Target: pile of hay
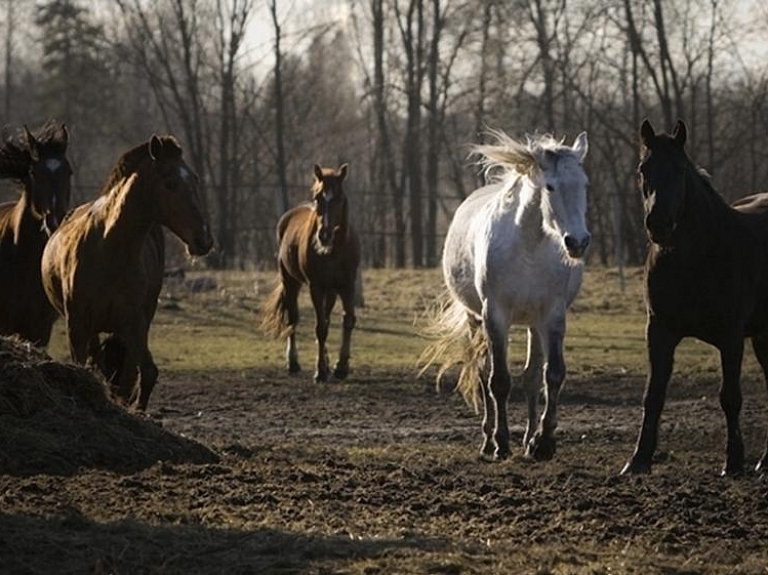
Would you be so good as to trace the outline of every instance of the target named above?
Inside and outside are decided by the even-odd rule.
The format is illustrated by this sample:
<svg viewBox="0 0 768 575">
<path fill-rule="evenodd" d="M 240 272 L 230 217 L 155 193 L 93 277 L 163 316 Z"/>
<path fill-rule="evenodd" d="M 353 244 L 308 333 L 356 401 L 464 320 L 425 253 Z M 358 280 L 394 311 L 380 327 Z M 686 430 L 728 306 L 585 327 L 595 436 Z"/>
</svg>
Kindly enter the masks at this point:
<svg viewBox="0 0 768 575">
<path fill-rule="evenodd" d="M 175 462 L 206 463 L 217 461 L 216 455 L 201 444 L 172 434 L 145 417 L 130 414 L 112 402 L 107 386 L 91 372 L 77 366 L 55 362 L 43 352 L 23 342 L 10 338 L 0 338 L 0 474 L 27 475 L 42 473 L 57 475 L 73 475 L 80 467 L 101 468 L 124 472 L 130 472 L 150 466 L 159 460 Z"/>
</svg>

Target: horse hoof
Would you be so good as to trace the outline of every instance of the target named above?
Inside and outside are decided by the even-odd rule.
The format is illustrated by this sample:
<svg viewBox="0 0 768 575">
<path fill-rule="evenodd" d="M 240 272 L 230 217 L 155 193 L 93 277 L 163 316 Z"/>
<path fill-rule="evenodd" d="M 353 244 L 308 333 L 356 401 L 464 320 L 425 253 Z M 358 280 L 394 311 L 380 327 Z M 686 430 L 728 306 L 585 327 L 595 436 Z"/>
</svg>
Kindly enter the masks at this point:
<svg viewBox="0 0 768 575">
<path fill-rule="evenodd" d="M 535 435 L 528 444 L 526 450 L 526 457 L 532 458 L 536 461 L 542 461 L 551 460 L 554 456 L 556 449 L 556 442 L 554 438 Z"/>
<path fill-rule="evenodd" d="M 328 381 L 328 372 L 316 372 L 314 376 L 314 382 L 317 383 L 323 383 Z"/>
<path fill-rule="evenodd" d="M 743 465 L 732 465 L 726 464 L 726 465 L 721 472 L 721 476 L 726 477 L 739 477 L 744 475 Z"/>
<path fill-rule="evenodd" d="M 333 375 L 336 379 L 341 380 L 346 379 L 349 373 L 349 369 L 348 365 L 341 365 L 337 364 L 334 369 Z"/>
<path fill-rule="evenodd" d="M 289 362 L 288 367 L 288 372 L 291 374 L 299 373 L 301 370 L 300 364 L 297 362 Z"/>
<path fill-rule="evenodd" d="M 624 466 L 620 473 L 620 475 L 624 476 L 629 475 L 645 475 L 650 474 L 651 470 L 650 463 L 640 462 L 633 459 L 628 462 Z"/>
</svg>

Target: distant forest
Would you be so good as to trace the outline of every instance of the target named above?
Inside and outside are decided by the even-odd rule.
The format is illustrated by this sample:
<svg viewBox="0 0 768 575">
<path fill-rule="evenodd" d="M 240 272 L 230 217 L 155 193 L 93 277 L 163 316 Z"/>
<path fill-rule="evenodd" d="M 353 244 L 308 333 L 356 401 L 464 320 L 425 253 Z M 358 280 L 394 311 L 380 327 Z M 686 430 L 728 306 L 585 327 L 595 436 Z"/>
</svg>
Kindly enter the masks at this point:
<svg viewBox="0 0 768 575">
<path fill-rule="evenodd" d="M 205 263 L 211 267 L 252 269 L 274 266 L 274 225 L 283 209 L 308 198 L 314 165 L 350 164 L 347 189 L 362 242 L 366 267 L 425 267 L 438 265 L 445 231 L 458 202 L 482 183 L 482 173 L 468 158 L 469 147 L 486 139 L 490 130 L 499 128 L 515 138 L 545 131 L 570 142 L 582 130 L 589 132 L 589 225 L 594 238 L 588 261 L 606 265 L 639 264 L 647 248 L 635 173 L 638 156 L 638 126 L 648 116 L 658 130 L 670 130 L 678 117 L 688 122 L 690 157 L 711 174 L 716 188 L 729 201 L 753 191 L 768 191 L 768 9 L 764 2 L 731 0 L 322 0 L 0 0 L 0 26 L 3 46 L 0 83 L 0 122 L 8 131 L 25 124 L 35 128 L 51 117 L 66 122 L 71 132 L 70 157 L 74 166 L 75 204 L 91 199 L 120 154 L 155 133 L 172 133 L 182 142 L 188 163 L 200 174 L 217 248 Z M 3 184 L 2 197 L 12 199 L 11 185 Z"/>
</svg>

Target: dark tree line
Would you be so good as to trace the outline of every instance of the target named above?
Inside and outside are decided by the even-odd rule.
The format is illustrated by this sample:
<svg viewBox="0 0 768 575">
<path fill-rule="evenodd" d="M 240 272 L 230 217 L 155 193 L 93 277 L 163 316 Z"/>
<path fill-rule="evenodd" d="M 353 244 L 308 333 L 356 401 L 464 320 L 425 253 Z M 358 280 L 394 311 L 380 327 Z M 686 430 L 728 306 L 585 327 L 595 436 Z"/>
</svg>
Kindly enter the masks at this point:
<svg viewBox="0 0 768 575">
<path fill-rule="evenodd" d="M 459 201 L 481 183 L 480 173 L 467 160 L 469 145 L 482 141 L 490 127 L 518 137 L 537 130 L 572 139 L 581 130 L 589 131 L 590 225 L 594 238 L 590 260 L 604 264 L 639 264 L 644 256 L 645 240 L 634 172 L 638 154 L 637 127 L 644 116 L 669 129 L 679 116 L 690 125 L 690 155 L 712 174 L 716 186 L 728 200 L 768 186 L 768 61 L 750 56 L 768 29 L 768 12 L 760 3 L 731 0 L 611 0 L 599 3 L 579 0 L 356 0 L 335 4 L 317 2 L 300 12 L 294 2 L 243 0 L 44 0 L 36 4 L 1 0 L 0 27 L 5 33 L 2 82 L 3 124 L 38 124 L 52 116 L 67 122 L 72 132 L 71 155 L 75 168 L 76 202 L 90 199 L 121 152 L 154 133 L 172 132 L 182 141 L 189 161 L 201 175 L 218 248 L 207 263 L 219 267 L 273 266 L 274 222 L 285 207 L 307 198 L 313 164 L 351 163 L 348 188 L 367 266 L 436 266 L 447 224 Z"/>
</svg>

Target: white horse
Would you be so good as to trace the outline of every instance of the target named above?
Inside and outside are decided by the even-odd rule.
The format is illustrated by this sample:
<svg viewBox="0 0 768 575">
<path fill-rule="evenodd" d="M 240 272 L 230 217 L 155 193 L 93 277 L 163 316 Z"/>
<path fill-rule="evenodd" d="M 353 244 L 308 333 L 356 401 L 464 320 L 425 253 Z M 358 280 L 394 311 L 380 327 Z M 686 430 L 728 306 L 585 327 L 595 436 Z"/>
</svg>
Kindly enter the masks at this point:
<svg viewBox="0 0 768 575">
<path fill-rule="evenodd" d="M 580 134 L 571 148 L 549 136 L 530 138 L 524 145 L 497 131 L 497 143 L 474 148 L 487 175 L 499 168 L 504 171 L 490 184 L 475 191 L 458 207 L 446 237 L 443 255 L 443 272 L 450 296 L 438 321 L 443 338 L 426 351 L 427 365 L 443 360 L 438 378 L 450 365 L 464 361 L 457 387 L 476 408 L 480 388 L 484 408 L 482 456 L 500 459 L 509 455 L 507 405 L 511 383 L 507 362 L 508 332 L 513 323 L 528 327 L 528 354 L 522 381 L 528 405 L 528 418 L 524 441 L 527 456 L 540 460 L 554 456 L 558 395 L 565 376 L 563 345 L 567 309 L 581 288 L 584 254 L 591 240 L 585 223 L 588 179 L 582 166 L 588 148 L 586 132 Z M 540 421 L 536 429 L 539 388 L 543 387 L 546 404 Z M 462 359 L 446 357 L 453 343 L 461 343 Z"/>
</svg>

